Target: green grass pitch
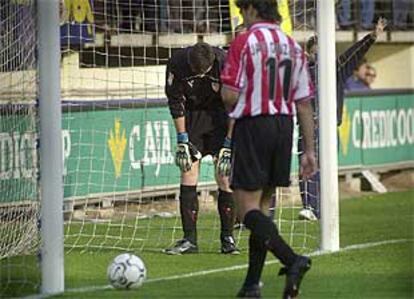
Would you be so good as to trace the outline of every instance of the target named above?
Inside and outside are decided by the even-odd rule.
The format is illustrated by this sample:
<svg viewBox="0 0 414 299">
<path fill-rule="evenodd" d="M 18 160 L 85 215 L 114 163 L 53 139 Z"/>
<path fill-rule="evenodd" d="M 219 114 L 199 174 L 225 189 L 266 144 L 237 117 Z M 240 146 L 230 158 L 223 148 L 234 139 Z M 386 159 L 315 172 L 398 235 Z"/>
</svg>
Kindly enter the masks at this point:
<svg viewBox="0 0 414 299">
<path fill-rule="evenodd" d="M 368 196 L 340 201 L 340 209 L 341 251 L 333 254 L 317 255 L 313 256 L 313 267 L 304 280 L 300 298 L 414 298 L 414 190 L 411 191 Z M 206 248 L 196 255 L 168 256 L 161 253 L 145 251 L 137 254 L 147 263 L 148 280 L 141 288 L 134 290 L 115 290 L 107 287 L 106 269 L 111 259 L 121 252 L 105 250 L 83 253 L 75 249 L 65 256 L 65 282 L 68 292 L 52 298 L 233 298 L 241 285 L 246 270 L 247 254 L 246 245 L 243 241 L 241 245 L 243 250 L 241 256 L 224 256 L 217 253 L 218 243 Z M 281 265 L 269 254 L 262 278 L 264 285 L 262 292 L 263 298 L 280 298 L 284 284 L 283 278 L 276 275 Z"/>
</svg>

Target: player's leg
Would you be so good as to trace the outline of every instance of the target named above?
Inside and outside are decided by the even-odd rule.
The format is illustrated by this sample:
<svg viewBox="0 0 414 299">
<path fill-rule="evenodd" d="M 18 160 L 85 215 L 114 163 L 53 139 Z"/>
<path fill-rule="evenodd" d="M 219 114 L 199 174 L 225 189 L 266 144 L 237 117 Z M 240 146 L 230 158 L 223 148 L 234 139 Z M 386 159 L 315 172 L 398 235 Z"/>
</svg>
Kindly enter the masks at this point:
<svg viewBox="0 0 414 299">
<path fill-rule="evenodd" d="M 220 176 L 216 170 L 215 175 L 216 181 L 219 188 L 218 192 L 217 205 L 219 216 L 220 216 L 221 230 L 220 238 L 221 242 L 221 252 L 225 254 L 239 254 L 240 252 L 236 246 L 235 241 L 233 235 L 233 231 L 235 220 L 235 206 L 232 191 L 230 187 L 229 178 L 224 176 Z"/>
<path fill-rule="evenodd" d="M 342 0 L 340 3 L 338 14 L 338 21 L 340 26 L 344 28 L 346 28 L 354 23 L 354 19 L 351 15 L 351 0 Z"/>
<path fill-rule="evenodd" d="M 400 29 L 405 30 L 407 27 L 407 18 L 409 15 L 410 9 L 409 5 L 410 0 L 393 0 L 392 3 L 393 21 L 393 25 L 397 30 Z"/>
<path fill-rule="evenodd" d="M 373 20 L 374 22 L 375 8 L 375 2 L 370 0 L 362 0 L 360 1 L 361 7 L 361 12 L 360 17 L 361 15 L 361 21 L 360 26 L 365 30 L 372 30 L 374 27 Z"/>
<path fill-rule="evenodd" d="M 233 136 L 233 170 L 231 181 L 231 185 L 234 190 L 234 196 L 237 207 L 238 216 L 250 231 L 249 244 L 249 260 L 247 273 L 242 287 L 237 296 L 240 297 L 251 297 L 256 298 L 260 297 L 260 290 L 259 283 L 267 251 L 266 242 L 267 230 L 268 232 L 267 224 L 263 225 L 263 221 L 273 224 L 269 217 L 262 212 L 261 207 L 262 188 L 264 184 L 268 179 L 268 169 L 271 157 L 268 155 L 269 143 L 273 143 L 274 136 L 268 136 L 268 126 L 269 120 L 264 117 L 259 118 L 238 120 L 235 126 Z"/>
<path fill-rule="evenodd" d="M 221 242 L 221 252 L 227 254 L 239 254 L 239 251 L 236 246 L 233 236 L 233 228 L 235 221 L 235 214 L 234 201 L 228 177 L 219 175 L 216 164 L 215 165 L 215 179 L 218 186 L 218 190 L 217 207 L 220 218 L 221 228 L 221 232 L 220 236 Z M 221 110 L 206 112 L 203 116 L 203 121 L 206 129 L 203 140 L 205 153 L 209 153 L 213 156 L 216 163 L 220 151 L 223 146 L 227 132 L 228 122 L 228 118 L 225 112 Z"/>
<path fill-rule="evenodd" d="M 190 171 L 181 174 L 180 197 L 180 211 L 181 215 L 184 234 L 184 238 L 188 240 L 194 244 L 197 244 L 197 232 L 196 227 L 199 207 L 198 204 L 197 190 L 196 189 L 198 180 L 199 170 L 199 160 L 193 164 L 193 165 Z"/>
<path fill-rule="evenodd" d="M 268 219 L 266 221 L 261 215 L 257 221 L 267 228 L 266 232 L 263 231 L 263 240 L 266 244 L 267 249 L 273 253 L 284 265 L 292 265 L 297 256 L 290 247 L 283 239 L 280 235 L 278 230 L 276 226 L 273 221 L 268 218 L 270 217 L 264 217 Z M 271 199 L 271 197 L 274 191 L 274 187 L 267 187 L 262 191 L 261 202 L 261 206 L 268 207 Z M 263 215 L 265 215 L 265 211 L 262 211 Z"/>
<path fill-rule="evenodd" d="M 320 203 L 319 199 L 320 191 L 319 193 L 320 179 L 320 174 L 318 170 L 312 177 L 305 181 L 300 182 L 304 185 L 305 194 L 304 196 L 306 204 L 306 208 L 312 212 L 312 218 L 306 217 L 305 218 L 309 220 L 315 220 L 319 219 L 320 213 L 320 209 L 319 205 Z"/>
<path fill-rule="evenodd" d="M 197 241 L 197 222 L 199 207 L 197 195 L 197 186 L 199 171 L 199 161 L 194 162 L 190 171 L 181 173 L 181 180 L 179 202 L 182 225 L 184 235 L 182 239 L 177 242 L 173 247 L 164 250 L 164 252 L 168 254 L 181 254 L 198 252 Z"/>
<path fill-rule="evenodd" d="M 318 170 L 312 177 L 305 181 L 301 179 L 299 183 L 300 187 L 300 191 L 303 205 L 303 209 L 299 213 L 299 219 L 303 219 L 311 221 L 315 221 L 319 219 L 320 215 L 320 210 L 319 206 L 320 202 L 319 198 L 320 192 L 319 193 L 320 179 L 320 175 Z"/>
<path fill-rule="evenodd" d="M 238 294 L 239 297 L 252 296 L 258 297 L 260 293 L 259 283 L 265 260 L 267 250 L 271 251 L 286 267 L 284 274 L 293 269 L 295 274 L 298 270 L 299 277 L 303 277 L 304 272 L 308 271 L 310 259 L 296 255 L 291 247 L 286 243 L 280 235 L 276 226 L 270 218 L 265 213 L 268 211 L 261 211 L 259 207 L 264 206 L 268 207 L 274 188 L 268 188 L 262 191 L 257 191 L 235 190 L 235 195 L 240 213 L 240 217 L 242 217 L 246 226 L 251 232 L 249 239 L 249 265 L 245 280 L 242 288 Z M 286 293 L 291 295 L 295 286 L 299 287 L 300 281 L 295 275 L 294 279 L 289 273 L 289 282 L 286 287 Z"/>
<path fill-rule="evenodd" d="M 192 27 L 194 32 L 201 33 L 206 32 L 206 22 L 208 21 L 207 16 L 207 12 L 206 7 L 208 7 L 205 2 L 208 0 L 193 0 L 192 15 Z"/>
<path fill-rule="evenodd" d="M 286 281 L 283 298 L 294 298 L 298 293 L 301 281 L 305 273 L 310 269 L 311 261 L 309 258 L 303 256 L 297 255 L 281 236 L 275 224 L 267 217 L 256 212 L 256 215 L 250 215 L 251 218 L 256 217 L 255 221 L 247 219 L 247 221 L 254 221 L 256 227 L 262 227 L 256 230 L 257 239 L 256 244 L 264 244 L 265 249 L 269 250 L 277 258 L 278 258 L 285 267 L 281 269 L 279 275 L 286 275 Z M 266 202 L 269 202 L 274 191 L 273 187 L 264 189 L 261 198 L 262 206 L 267 206 Z M 263 251 L 257 250 L 255 263 L 263 265 L 266 255 L 265 251 Z M 254 265 L 250 267 L 252 274 L 260 277 L 260 273 L 254 271 Z M 263 269 L 256 267 L 256 271 L 260 271 Z M 246 224 L 247 228 L 252 224 Z"/>
<path fill-rule="evenodd" d="M 234 192 L 234 197 L 236 202 L 239 219 L 244 219 L 244 223 L 251 232 L 249 238 L 248 268 L 243 285 L 236 297 L 247 298 L 260 298 L 260 288 L 259 283 L 265 260 L 267 250 L 265 245 L 258 237 L 254 229 L 255 227 L 252 222 L 254 220 L 251 216 L 260 213 L 260 206 L 261 190 L 253 191 L 248 191 L 240 189 L 236 189 Z"/>
<path fill-rule="evenodd" d="M 168 18 L 169 22 L 169 32 L 181 33 L 183 30 L 183 19 L 182 17 L 183 13 L 183 9 L 181 0 L 168 0 L 169 16 Z"/>
<path fill-rule="evenodd" d="M 310 179 L 306 181 L 299 177 L 300 181 L 299 182 L 299 186 L 303 209 L 299 212 L 298 217 L 305 220 L 314 221 L 318 220 L 319 216 L 319 183 L 320 181 L 319 176 L 319 172 L 316 172 Z M 298 143 L 299 161 L 301 158 L 301 154 L 303 151 L 303 142 L 301 138 L 299 138 Z M 319 132 L 315 131 L 316 137 Z"/>
<path fill-rule="evenodd" d="M 249 241 L 249 266 L 244 285 L 247 289 L 254 285 L 258 285 L 266 256 L 267 249 L 269 250 L 285 265 L 292 265 L 295 261 L 297 256 L 286 242 L 281 238 L 275 225 L 271 219 L 266 215 L 270 201 L 275 188 L 267 188 L 259 193 L 254 193 L 237 190 L 236 195 L 241 212 L 244 213 L 244 222 L 247 228 L 251 230 L 251 235 Z M 259 201 L 258 205 L 252 206 L 251 203 L 255 203 Z M 265 207 L 265 210 L 260 210 L 260 207 Z"/>
<path fill-rule="evenodd" d="M 271 200 L 265 203 L 263 201 L 261 204 L 261 210 L 273 221 L 276 209 L 276 194 L 274 189 L 270 199 Z"/>
<path fill-rule="evenodd" d="M 181 173 L 181 180 L 179 201 L 182 224 L 184 235 L 183 239 L 178 241 L 176 245 L 164 251 L 167 253 L 172 254 L 193 253 L 198 251 L 197 242 L 197 222 L 199 207 L 197 193 L 197 186 L 199 174 L 200 161 L 193 161 L 192 167 L 189 171 Z M 189 140 L 197 150 L 201 152 L 202 156 L 206 155 L 203 135 L 205 134 L 204 117 L 205 111 L 189 111 L 186 115 L 186 129 L 189 136 Z"/>
<path fill-rule="evenodd" d="M 267 250 L 266 245 L 260 239 L 254 231 L 251 231 L 249 238 L 249 259 L 248 268 L 242 289 L 239 293 L 239 295 L 260 295 L 260 287 L 259 289 L 260 279 L 266 258 Z M 239 216 L 246 220 L 244 221 L 249 223 L 246 227 L 250 229 L 252 227 L 250 223 L 252 214 L 251 211 L 259 212 L 261 209 L 265 216 L 268 209 L 268 203 L 262 203 L 260 199 L 261 197 L 261 192 L 253 193 L 247 193 L 240 190 L 237 193 L 237 198 L 240 199 L 240 210 L 242 215 L 246 215 L 246 211 L 249 216 Z M 245 202 L 255 203 L 255 206 L 251 206 L 247 209 Z"/>
<path fill-rule="evenodd" d="M 305 273 L 310 269 L 311 261 L 308 257 L 297 255 L 287 243 L 282 238 L 275 224 L 267 216 L 266 218 L 270 223 L 266 224 L 264 218 L 261 226 L 265 226 L 267 230 L 267 239 L 266 246 L 269 251 L 286 266 L 280 270 L 279 276 L 286 274 L 286 281 L 283 298 L 295 298 L 298 293 L 301 281 Z M 290 118 L 280 116 L 275 119 L 276 128 L 274 134 L 278 139 L 271 151 L 272 157 L 269 180 L 267 183 L 267 188 L 263 190 L 262 201 L 268 201 L 272 194 L 275 186 L 286 187 L 290 185 L 290 174 L 292 147 L 293 129 L 293 120 Z"/>
</svg>

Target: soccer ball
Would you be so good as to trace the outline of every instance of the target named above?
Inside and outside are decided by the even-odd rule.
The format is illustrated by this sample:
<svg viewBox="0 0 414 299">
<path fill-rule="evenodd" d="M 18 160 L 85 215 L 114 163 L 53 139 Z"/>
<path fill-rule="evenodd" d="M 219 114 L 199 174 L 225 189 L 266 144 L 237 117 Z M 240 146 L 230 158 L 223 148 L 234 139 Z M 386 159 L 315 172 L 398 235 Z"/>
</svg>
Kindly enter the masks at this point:
<svg viewBox="0 0 414 299">
<path fill-rule="evenodd" d="M 138 257 L 132 254 L 124 253 L 116 257 L 109 266 L 107 270 L 107 276 L 110 283 L 114 288 L 122 289 L 137 288 L 142 285 L 146 278 L 146 269 L 145 265 L 142 260 Z"/>
</svg>

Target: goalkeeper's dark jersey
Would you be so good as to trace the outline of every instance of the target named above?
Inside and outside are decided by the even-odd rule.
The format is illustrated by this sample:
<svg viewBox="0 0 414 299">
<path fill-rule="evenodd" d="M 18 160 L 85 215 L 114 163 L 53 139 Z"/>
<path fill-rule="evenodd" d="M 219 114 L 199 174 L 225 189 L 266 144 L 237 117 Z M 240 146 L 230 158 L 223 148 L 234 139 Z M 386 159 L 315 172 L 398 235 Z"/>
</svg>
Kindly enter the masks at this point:
<svg viewBox="0 0 414 299">
<path fill-rule="evenodd" d="M 183 49 L 178 50 L 170 59 L 167 66 L 166 75 L 165 92 L 167 96 L 170 111 L 173 118 L 184 116 L 186 111 L 225 111 L 220 92 L 221 92 L 220 73 L 225 57 L 225 52 L 218 48 L 213 48 L 216 56 L 212 69 L 202 77 L 197 75 L 192 72 L 189 63 L 189 51 L 192 47 L 188 47 Z"/>
</svg>

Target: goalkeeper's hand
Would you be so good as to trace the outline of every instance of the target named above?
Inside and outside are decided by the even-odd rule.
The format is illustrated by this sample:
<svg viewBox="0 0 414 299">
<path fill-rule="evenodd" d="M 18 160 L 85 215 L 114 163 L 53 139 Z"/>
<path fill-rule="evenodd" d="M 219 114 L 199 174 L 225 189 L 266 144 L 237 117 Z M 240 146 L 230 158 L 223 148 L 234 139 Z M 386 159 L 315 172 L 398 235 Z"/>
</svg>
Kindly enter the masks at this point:
<svg viewBox="0 0 414 299">
<path fill-rule="evenodd" d="M 227 137 L 224 142 L 223 147 L 220 149 L 217 161 L 217 170 L 219 175 L 222 176 L 228 177 L 230 175 L 231 167 L 231 157 L 232 153 L 231 148 L 231 140 Z"/>
<path fill-rule="evenodd" d="M 202 157 L 201 153 L 197 149 L 190 141 L 189 143 L 188 134 L 186 133 L 177 133 L 177 145 L 175 159 L 175 164 L 179 167 L 182 172 L 187 172 L 191 169 L 193 162 L 201 159 Z"/>
</svg>

